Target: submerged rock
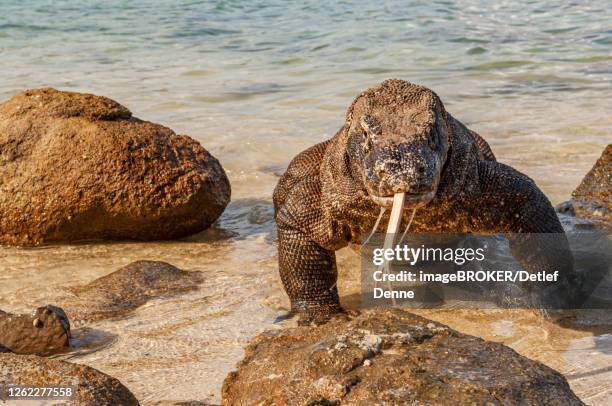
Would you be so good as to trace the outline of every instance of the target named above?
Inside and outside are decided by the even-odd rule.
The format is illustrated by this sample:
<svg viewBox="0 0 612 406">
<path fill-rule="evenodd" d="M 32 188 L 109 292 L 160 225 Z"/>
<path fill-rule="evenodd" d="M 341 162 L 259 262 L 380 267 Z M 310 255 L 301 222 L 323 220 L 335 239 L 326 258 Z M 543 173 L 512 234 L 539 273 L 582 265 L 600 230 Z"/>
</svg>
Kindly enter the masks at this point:
<svg viewBox="0 0 612 406">
<path fill-rule="evenodd" d="M 16 315 L 0 311 L 0 346 L 7 351 L 19 354 L 25 354 L 48 355 L 64 351 L 69 347 L 71 334 L 69 321 L 64 311 L 57 307 L 49 305 L 37 308 L 32 314 Z"/>
<path fill-rule="evenodd" d="M 73 320 L 96 320 L 121 316 L 132 311 L 152 299 L 162 296 L 168 296 L 195 290 L 202 281 L 202 275 L 198 272 L 190 272 L 182 270 L 164 262 L 142 260 L 134 262 L 112 273 L 97 279 L 88 284 L 70 289 L 74 296 L 66 300 L 64 307 Z"/>
<path fill-rule="evenodd" d="M 286 405 L 363 404 L 537 404 L 582 405 L 562 375 L 538 362 L 527 359 L 508 347 L 457 332 L 447 327 L 399 309 L 368 311 L 348 319 L 338 317 L 323 325 L 312 327 L 300 327 L 263 333 L 252 340 L 246 349 L 246 356 L 237 366 L 237 371 L 230 373 L 223 383 L 222 400 L 224 405 L 280 404 Z"/>
<path fill-rule="evenodd" d="M 196 233 L 210 226 L 220 215 L 230 200 L 230 184 L 220 163 L 196 141 L 186 135 L 178 135 L 165 126 L 136 119 L 127 108 L 107 98 L 88 94 L 65 92 L 46 88 L 24 91 L 0 105 L 0 244 L 29 245 L 47 242 L 63 242 L 88 239 L 135 239 L 140 240 L 171 239 Z"/>
<path fill-rule="evenodd" d="M 40 387 L 63 386 L 71 386 L 76 390 L 73 399 L 67 404 L 76 405 L 116 405 L 127 406 L 140 405 L 132 393 L 118 380 L 91 367 L 62 361 L 37 357 L 32 355 L 28 356 L 9 354 L 0 354 L 0 386 L 12 384 Z"/>
<path fill-rule="evenodd" d="M 571 200 L 560 204 L 556 208 L 558 212 L 582 217 L 593 220 L 606 228 L 612 228 L 612 144 L 609 144 L 605 149 L 602 154 L 593 167 L 583 179 L 580 185 L 573 191 Z"/>
</svg>

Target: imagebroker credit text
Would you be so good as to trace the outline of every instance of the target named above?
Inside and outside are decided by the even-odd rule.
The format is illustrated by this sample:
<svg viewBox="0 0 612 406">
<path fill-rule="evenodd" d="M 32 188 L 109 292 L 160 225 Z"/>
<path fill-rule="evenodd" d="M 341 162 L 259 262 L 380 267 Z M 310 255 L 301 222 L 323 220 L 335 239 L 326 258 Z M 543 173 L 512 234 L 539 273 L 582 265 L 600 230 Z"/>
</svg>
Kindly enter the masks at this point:
<svg viewBox="0 0 612 406">
<path fill-rule="evenodd" d="M 435 273 L 402 271 L 397 273 L 384 273 L 382 270 L 374 271 L 373 279 L 378 282 L 437 282 L 441 283 L 464 282 L 510 282 L 514 283 L 519 282 L 557 282 L 558 278 L 558 271 L 551 273 L 543 271 L 535 273 L 531 273 L 522 270 L 517 272 L 507 271 L 489 271 L 481 270 L 475 271 L 469 270 L 465 271 L 459 270 L 453 273 Z"/>
</svg>

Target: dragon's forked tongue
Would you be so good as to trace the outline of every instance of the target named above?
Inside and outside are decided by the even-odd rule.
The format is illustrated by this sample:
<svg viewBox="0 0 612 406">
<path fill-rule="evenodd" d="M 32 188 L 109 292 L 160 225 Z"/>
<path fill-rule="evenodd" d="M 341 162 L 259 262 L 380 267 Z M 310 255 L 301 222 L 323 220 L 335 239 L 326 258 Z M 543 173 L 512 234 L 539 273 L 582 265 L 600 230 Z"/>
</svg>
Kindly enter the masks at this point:
<svg viewBox="0 0 612 406">
<path fill-rule="evenodd" d="M 395 238 L 399 230 L 401 224 L 405 198 L 405 193 L 396 193 L 394 196 L 393 203 L 385 237 L 384 245 L 384 249 L 392 248 L 395 242 Z M 401 244 L 411 225 L 416 212 L 416 208 L 414 208 L 409 221 L 403 234 L 398 244 Z M 366 240 L 365 244 L 375 232 L 385 211 L 382 207 L 375 225 L 370 235 Z M 389 269 L 389 263 L 385 261 L 385 265 L 381 265 L 379 269 L 385 269 L 388 273 Z M 394 306 L 396 303 L 395 298 L 392 297 L 392 302 Z M 376 287 L 378 283 L 374 282 L 374 287 Z M 389 281 L 386 282 L 390 285 Z"/>
<path fill-rule="evenodd" d="M 399 230 L 401 224 L 405 197 L 405 193 L 395 193 L 391 213 L 387 228 L 384 245 L 384 248 L 391 248 L 394 243 L 395 236 Z M 385 212 L 385 208 L 381 207 L 379 215 L 371 232 L 362 244 L 365 245 L 375 233 Z M 414 208 L 408 223 L 403 234 L 398 244 L 402 242 L 410 228 L 416 212 L 416 208 Z"/>
<path fill-rule="evenodd" d="M 401 223 L 403 211 L 404 202 L 405 198 L 405 193 L 395 193 L 393 200 L 393 205 L 391 211 L 390 218 L 388 224 L 384 244 L 385 251 L 388 248 L 393 248 L 395 237 L 399 230 Z"/>
<path fill-rule="evenodd" d="M 405 198 L 405 193 L 396 193 L 394 196 L 390 217 L 388 224 L 383 247 L 385 251 L 389 248 L 393 248 L 395 242 L 395 238 L 399 230 L 401 223 L 403 211 L 404 202 Z M 388 273 L 389 271 L 389 263 L 385 262 L 383 266 Z M 392 304 L 396 305 L 395 297 L 392 297 Z M 391 282 L 387 281 L 388 286 L 390 290 L 390 283 Z"/>
<path fill-rule="evenodd" d="M 393 204 L 386 232 L 384 244 L 384 249 L 393 248 L 397 234 L 399 231 L 403 215 L 403 210 L 405 197 L 405 193 L 396 193 L 394 196 Z M 406 228 L 397 244 L 401 244 L 409 230 L 415 215 L 417 209 L 414 208 Z"/>
</svg>

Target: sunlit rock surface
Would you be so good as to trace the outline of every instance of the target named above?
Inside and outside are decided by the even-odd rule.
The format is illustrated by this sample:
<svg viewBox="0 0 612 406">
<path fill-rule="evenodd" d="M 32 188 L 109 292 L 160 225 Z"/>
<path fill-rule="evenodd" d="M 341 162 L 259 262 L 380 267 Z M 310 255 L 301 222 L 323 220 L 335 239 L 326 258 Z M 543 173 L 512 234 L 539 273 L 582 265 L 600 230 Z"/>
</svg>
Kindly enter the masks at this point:
<svg viewBox="0 0 612 406">
<path fill-rule="evenodd" d="M 586 175 L 578 187 L 573 191 L 571 200 L 567 201 L 557 206 L 557 212 L 574 215 L 592 220 L 604 228 L 612 230 L 612 144 L 609 144 L 605 149 L 602 154 L 593 167 Z"/>
<path fill-rule="evenodd" d="M 122 316 L 155 298 L 172 296 L 197 289 L 202 280 L 201 273 L 184 271 L 165 262 L 140 260 L 133 262 L 118 270 L 84 285 L 70 288 L 72 295 L 61 302 L 72 319 L 82 321 L 91 321 Z"/>
<path fill-rule="evenodd" d="M 135 118 L 127 108 L 110 99 L 90 94 L 64 92 L 49 88 L 26 90 L 0 105 L 0 235 L 0 244 L 19 245 L 98 239 L 105 240 L 128 239 L 144 240 L 171 239 L 196 233 L 207 228 L 220 216 L 230 199 L 230 184 L 219 162 L 195 140 L 185 135 L 177 135 L 167 127 Z"/>
<path fill-rule="evenodd" d="M 252 340 L 246 350 L 246 356 L 237 366 L 237 370 L 229 374 L 222 386 L 223 405 L 270 404 L 422 404 L 538 404 L 581 405 L 582 403 L 571 390 L 564 377 L 552 369 L 522 356 L 508 347 L 457 332 L 448 327 L 399 309 L 368 311 L 349 318 L 339 317 L 326 324 L 315 327 L 300 327 L 263 333 Z"/>
<path fill-rule="evenodd" d="M 71 386 L 75 391 L 74 397 L 67 404 L 88 406 L 95 405 L 112 405 L 131 406 L 140 405 L 132 393 L 118 380 L 91 367 L 58 360 L 47 359 L 32 355 L 0 354 L 0 385 L 18 384 L 24 386 L 42 387 L 65 386 Z"/>
<path fill-rule="evenodd" d="M 11 314 L 0 310 L 0 347 L 4 347 L 8 351 L 19 354 L 25 354 L 48 355 L 64 351 L 69 347 L 71 334 L 69 321 L 64 311 L 57 307 L 49 305 L 38 308 L 30 314 Z"/>
</svg>

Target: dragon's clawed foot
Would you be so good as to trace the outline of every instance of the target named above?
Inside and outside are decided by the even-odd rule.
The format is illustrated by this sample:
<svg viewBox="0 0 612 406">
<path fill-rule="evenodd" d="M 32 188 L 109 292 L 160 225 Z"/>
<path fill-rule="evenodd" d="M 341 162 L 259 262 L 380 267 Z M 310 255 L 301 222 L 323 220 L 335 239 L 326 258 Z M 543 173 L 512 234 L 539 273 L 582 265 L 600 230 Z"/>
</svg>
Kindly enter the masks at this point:
<svg viewBox="0 0 612 406">
<path fill-rule="evenodd" d="M 343 317 L 347 318 L 348 316 L 347 312 L 338 304 L 330 304 L 328 305 L 324 305 L 308 306 L 307 308 L 301 307 L 293 306 L 292 313 L 298 315 L 298 325 L 303 326 L 308 326 L 325 324 L 333 318 L 339 317 Z"/>
</svg>

